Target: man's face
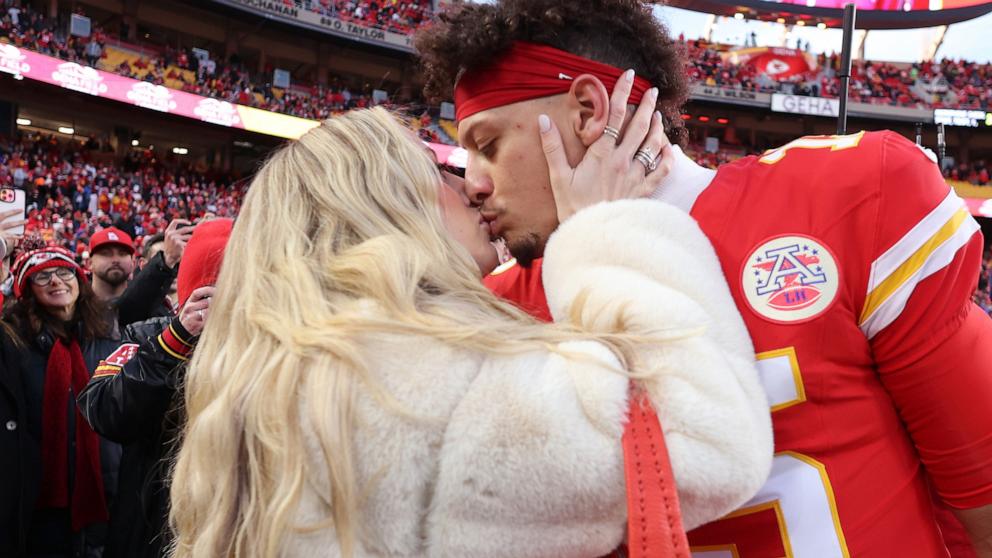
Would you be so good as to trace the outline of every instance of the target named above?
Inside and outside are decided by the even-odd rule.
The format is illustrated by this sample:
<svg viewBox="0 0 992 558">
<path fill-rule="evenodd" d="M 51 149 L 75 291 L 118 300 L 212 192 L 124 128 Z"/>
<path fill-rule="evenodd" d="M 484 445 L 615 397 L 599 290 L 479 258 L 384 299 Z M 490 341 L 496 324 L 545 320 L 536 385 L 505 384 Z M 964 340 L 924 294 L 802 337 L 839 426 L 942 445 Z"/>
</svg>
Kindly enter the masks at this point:
<svg viewBox="0 0 992 558">
<path fill-rule="evenodd" d="M 542 255 L 545 243 L 558 224 L 557 215 L 547 164 L 542 148 L 537 121 L 540 114 L 547 114 L 559 125 L 569 160 L 578 160 L 585 149 L 568 124 L 568 113 L 562 101 L 564 96 L 560 95 L 516 103 L 479 112 L 461 121 L 458 128 L 459 138 L 468 153 L 465 183 L 466 192 L 470 200 L 480 207 L 483 217 L 488 220 L 494 237 L 502 237 L 513 255 L 525 266 Z"/>
<path fill-rule="evenodd" d="M 125 283 L 133 270 L 134 265 L 133 256 L 126 248 L 116 245 L 107 245 L 99 248 L 92 253 L 90 266 L 94 276 L 113 286 L 117 286 Z"/>
</svg>

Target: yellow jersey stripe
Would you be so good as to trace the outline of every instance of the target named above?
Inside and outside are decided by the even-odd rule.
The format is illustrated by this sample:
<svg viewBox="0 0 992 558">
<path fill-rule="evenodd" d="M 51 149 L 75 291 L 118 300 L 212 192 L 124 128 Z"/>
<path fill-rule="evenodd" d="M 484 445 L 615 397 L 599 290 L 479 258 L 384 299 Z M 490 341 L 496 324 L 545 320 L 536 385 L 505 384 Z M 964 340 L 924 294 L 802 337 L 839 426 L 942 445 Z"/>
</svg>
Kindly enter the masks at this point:
<svg viewBox="0 0 992 558">
<path fill-rule="evenodd" d="M 892 246 L 872 263 L 869 281 L 866 291 L 869 294 L 876 289 L 898 269 L 945 225 L 965 204 L 956 194 L 950 189 L 940 204 L 932 210 L 907 232 Z"/>
<path fill-rule="evenodd" d="M 947 243 L 961 231 L 963 225 L 973 222 L 966 208 L 962 207 L 918 249 L 873 290 L 869 293 L 859 320 L 859 325 L 863 328 L 893 296 L 898 291 L 904 288 L 910 282 L 914 285 L 937 270 L 919 277 L 919 273 L 925 264 L 938 254 L 949 255 L 945 252 L 955 253 L 967 240 L 970 235 L 959 242 Z M 951 262 L 952 258 L 947 258 L 947 263 Z M 966 226 L 970 231 L 973 227 Z"/>
</svg>

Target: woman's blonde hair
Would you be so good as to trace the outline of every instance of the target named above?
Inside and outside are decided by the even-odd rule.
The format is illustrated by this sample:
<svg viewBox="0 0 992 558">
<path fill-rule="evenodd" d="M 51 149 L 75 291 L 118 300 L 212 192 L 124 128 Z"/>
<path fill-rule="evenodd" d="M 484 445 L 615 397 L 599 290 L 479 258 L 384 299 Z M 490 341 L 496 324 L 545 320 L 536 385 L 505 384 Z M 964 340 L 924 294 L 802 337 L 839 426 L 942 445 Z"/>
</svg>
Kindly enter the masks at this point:
<svg viewBox="0 0 992 558">
<path fill-rule="evenodd" d="M 275 556 L 291 523 L 307 474 L 302 425 L 305 421 L 321 443 L 332 493 L 324 496 L 333 503 L 328 528 L 333 525 L 345 557 L 355 552 L 361 522 L 350 438 L 356 389 L 375 389 L 357 344 L 359 333 L 374 331 L 427 335 L 455 345 L 484 352 L 503 353 L 546 347 L 581 334 L 539 323 L 487 291 L 468 252 L 447 235 L 437 201 L 441 177 L 425 152 L 387 111 L 372 108 L 328 120 L 272 155 L 253 180 L 228 246 L 208 324 L 198 344 L 188 372 L 185 397 L 188 419 L 172 482 L 172 524 L 177 534 L 174 556 Z M 378 312 L 363 311 L 359 301 L 374 301 Z M 306 393 L 306 407 L 301 410 L 299 394 Z M 375 396 L 389 407 L 389 394 Z"/>
</svg>

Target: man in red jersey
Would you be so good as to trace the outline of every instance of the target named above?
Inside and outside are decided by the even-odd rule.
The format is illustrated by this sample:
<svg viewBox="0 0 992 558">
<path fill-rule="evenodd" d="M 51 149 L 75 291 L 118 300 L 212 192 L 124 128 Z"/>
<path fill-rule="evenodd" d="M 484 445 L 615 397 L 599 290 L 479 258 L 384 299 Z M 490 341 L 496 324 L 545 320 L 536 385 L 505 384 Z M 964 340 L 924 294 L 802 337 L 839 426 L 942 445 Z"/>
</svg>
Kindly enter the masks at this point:
<svg viewBox="0 0 992 558">
<path fill-rule="evenodd" d="M 777 453 L 769 482 L 753 500 L 732 515 L 689 533 L 695 557 L 720 558 L 947 556 L 931 491 L 963 521 L 980 556 L 992 556 L 992 395 L 992 323 L 970 301 L 978 273 L 982 240 L 976 224 L 940 175 L 930 155 L 893 132 L 807 138 L 712 171 L 697 166 L 673 144 L 663 150 L 671 168 L 653 197 L 689 211 L 715 246 L 733 294 L 754 341 L 763 383 L 772 406 Z M 549 317 L 539 274 L 543 245 L 559 224 L 551 184 L 561 188 L 592 142 L 611 132 L 608 75 L 630 68 L 660 91 L 658 103 L 673 143 L 684 136 L 677 110 L 685 98 L 682 57 L 649 10 L 635 0 L 504 0 L 491 4 L 465 4 L 446 14 L 414 40 L 424 62 L 429 95 L 455 96 L 461 142 L 468 152 L 466 191 L 518 259 L 486 280 L 491 288 L 539 316 Z M 546 133 L 537 126 L 542 113 L 553 122 Z"/>
</svg>

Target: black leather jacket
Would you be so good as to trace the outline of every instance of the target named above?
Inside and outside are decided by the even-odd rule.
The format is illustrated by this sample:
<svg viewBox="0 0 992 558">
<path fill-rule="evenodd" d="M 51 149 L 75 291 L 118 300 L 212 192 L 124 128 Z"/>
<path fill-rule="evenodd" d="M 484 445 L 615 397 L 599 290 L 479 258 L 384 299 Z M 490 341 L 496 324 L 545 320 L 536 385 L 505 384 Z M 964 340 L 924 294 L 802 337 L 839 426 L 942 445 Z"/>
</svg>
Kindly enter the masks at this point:
<svg viewBox="0 0 992 558">
<path fill-rule="evenodd" d="M 101 363 L 86 388 L 77 399 L 83 415 L 99 434 L 124 445 L 117 499 L 111 513 L 110 531 L 104 558 L 160 557 L 171 540 L 167 530 L 169 460 L 174 450 L 173 445 L 183 418 L 181 399 L 177 389 L 186 371 L 186 360 L 195 340 L 180 324 L 178 318 L 159 317 L 129 325 L 124 331 L 122 345 Z"/>
</svg>

